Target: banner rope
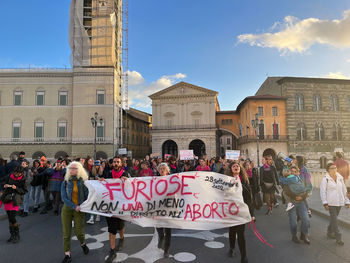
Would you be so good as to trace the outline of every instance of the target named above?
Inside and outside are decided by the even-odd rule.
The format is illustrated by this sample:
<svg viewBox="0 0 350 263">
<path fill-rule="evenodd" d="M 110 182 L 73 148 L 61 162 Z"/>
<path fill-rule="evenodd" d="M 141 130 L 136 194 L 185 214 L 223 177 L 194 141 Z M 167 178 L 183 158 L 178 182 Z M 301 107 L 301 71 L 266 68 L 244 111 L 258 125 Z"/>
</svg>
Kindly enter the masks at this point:
<svg viewBox="0 0 350 263">
<path fill-rule="evenodd" d="M 255 222 L 253 220 L 248 226 L 256 236 L 262 243 L 267 245 L 271 247 L 272 248 L 274 248 L 274 246 L 267 242 L 267 240 L 260 234 L 256 228 Z"/>
</svg>

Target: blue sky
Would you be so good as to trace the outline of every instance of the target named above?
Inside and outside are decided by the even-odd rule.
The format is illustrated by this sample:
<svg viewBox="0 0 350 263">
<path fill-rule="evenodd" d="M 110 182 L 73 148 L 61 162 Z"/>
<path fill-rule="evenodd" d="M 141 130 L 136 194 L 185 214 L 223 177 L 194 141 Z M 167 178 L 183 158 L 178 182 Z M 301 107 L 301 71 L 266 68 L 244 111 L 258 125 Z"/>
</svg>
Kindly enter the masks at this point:
<svg viewBox="0 0 350 263">
<path fill-rule="evenodd" d="M 184 81 L 218 91 L 221 110 L 233 110 L 245 96 L 253 95 L 267 76 L 334 77 L 350 77 L 350 10 L 350 2 L 343 0 L 334 1 L 318 0 L 268 0 L 264 1 L 256 0 L 235 1 L 231 0 L 129 0 L 129 49 L 130 91 L 132 106 L 150 112 L 148 95 L 179 81 Z M 54 1 L 35 0 L 37 1 L 13 0 L 2 3 L 2 14 L 0 18 L 0 26 L 2 34 L 0 45 L 0 68 L 37 67 L 69 67 L 68 25 L 70 0 Z"/>
</svg>

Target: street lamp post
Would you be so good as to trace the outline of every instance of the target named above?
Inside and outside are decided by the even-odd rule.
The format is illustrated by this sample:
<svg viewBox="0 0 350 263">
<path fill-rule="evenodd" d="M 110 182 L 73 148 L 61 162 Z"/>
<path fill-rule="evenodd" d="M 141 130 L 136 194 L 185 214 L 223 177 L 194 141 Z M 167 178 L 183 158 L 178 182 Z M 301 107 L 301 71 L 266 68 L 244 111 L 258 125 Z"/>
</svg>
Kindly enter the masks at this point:
<svg viewBox="0 0 350 263">
<path fill-rule="evenodd" d="M 97 127 L 98 123 L 103 124 L 103 120 L 102 117 L 98 117 L 98 114 L 99 113 L 95 112 L 94 117 L 91 117 L 91 122 L 94 129 L 94 159 L 95 161 L 97 157 L 96 154 L 96 149 L 97 133 Z"/>
<path fill-rule="evenodd" d="M 255 119 L 251 120 L 252 127 L 255 129 L 256 134 L 257 150 L 257 166 L 259 167 L 260 160 L 259 159 L 259 126 L 258 113 L 255 114 Z"/>
</svg>

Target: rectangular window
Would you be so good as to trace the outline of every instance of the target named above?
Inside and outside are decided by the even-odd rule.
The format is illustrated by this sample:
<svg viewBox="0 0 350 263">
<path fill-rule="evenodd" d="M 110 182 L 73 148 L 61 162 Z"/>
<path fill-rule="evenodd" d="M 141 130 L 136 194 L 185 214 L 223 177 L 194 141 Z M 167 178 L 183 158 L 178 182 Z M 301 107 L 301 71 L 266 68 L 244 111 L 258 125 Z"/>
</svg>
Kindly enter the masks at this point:
<svg viewBox="0 0 350 263">
<path fill-rule="evenodd" d="M 18 141 L 18 140 L 21 136 L 21 122 L 13 122 L 12 125 L 12 137 L 14 141 Z"/>
<path fill-rule="evenodd" d="M 196 128 L 200 127 L 199 126 L 200 119 L 199 121 L 199 119 L 195 119 L 194 122 Z"/>
<path fill-rule="evenodd" d="M 258 115 L 260 116 L 264 116 L 264 112 L 263 107 L 258 107 Z"/>
<path fill-rule="evenodd" d="M 17 105 L 22 105 L 22 93 L 21 91 L 18 91 L 14 92 L 14 105 L 19 106 Z"/>
<path fill-rule="evenodd" d="M 172 120 L 168 119 L 167 122 L 167 127 L 170 128 L 172 127 Z"/>
<path fill-rule="evenodd" d="M 36 105 L 40 106 L 44 105 L 45 92 L 43 91 L 37 91 L 36 94 Z"/>
<path fill-rule="evenodd" d="M 97 93 L 97 104 L 101 105 L 105 104 L 105 91 L 103 90 L 98 90 Z"/>
<path fill-rule="evenodd" d="M 231 147 L 229 146 L 227 146 L 227 150 L 231 150 Z"/>
<path fill-rule="evenodd" d="M 66 140 L 67 134 L 67 123 L 65 122 L 58 122 L 58 136 L 60 140 L 61 141 Z"/>
<path fill-rule="evenodd" d="M 42 122 L 35 122 L 35 129 L 34 134 L 35 132 L 34 136 L 36 141 L 42 141 L 43 139 L 44 127 L 44 123 Z"/>
<path fill-rule="evenodd" d="M 275 123 L 272 124 L 273 134 L 273 139 L 279 139 L 279 124 Z"/>
<path fill-rule="evenodd" d="M 68 94 L 68 92 L 66 91 L 60 91 L 59 94 L 59 105 L 62 106 L 66 106 L 68 102 L 67 100 Z"/>
<path fill-rule="evenodd" d="M 227 138 L 227 144 L 231 144 L 231 142 L 230 138 Z"/>
<path fill-rule="evenodd" d="M 277 107 L 272 107 L 272 116 L 278 116 L 278 112 Z"/>
<path fill-rule="evenodd" d="M 223 143 L 223 139 L 221 137 L 220 139 L 220 145 L 224 144 Z"/>
<path fill-rule="evenodd" d="M 99 141 L 103 141 L 104 139 L 104 122 L 100 123 L 101 122 L 98 122 L 97 127 L 97 132 L 96 130 L 97 136 L 97 140 Z"/>
</svg>

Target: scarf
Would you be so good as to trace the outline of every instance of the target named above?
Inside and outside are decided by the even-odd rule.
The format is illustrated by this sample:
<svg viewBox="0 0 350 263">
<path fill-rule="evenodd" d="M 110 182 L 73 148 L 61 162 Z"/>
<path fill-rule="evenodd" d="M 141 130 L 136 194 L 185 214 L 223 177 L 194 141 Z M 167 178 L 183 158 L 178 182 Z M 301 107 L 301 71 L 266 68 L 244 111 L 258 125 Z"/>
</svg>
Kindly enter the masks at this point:
<svg viewBox="0 0 350 263">
<path fill-rule="evenodd" d="M 170 164 L 170 168 L 172 169 L 176 169 L 176 165 L 172 164 Z"/>
<path fill-rule="evenodd" d="M 16 181 L 20 181 L 23 177 L 23 175 L 19 177 L 15 177 L 14 174 L 12 174 L 10 175 L 11 179 L 12 179 Z"/>
<path fill-rule="evenodd" d="M 112 175 L 113 179 L 117 179 L 121 177 L 123 174 L 124 170 L 122 169 L 121 169 L 118 171 L 114 169 L 112 171 Z"/>
</svg>

